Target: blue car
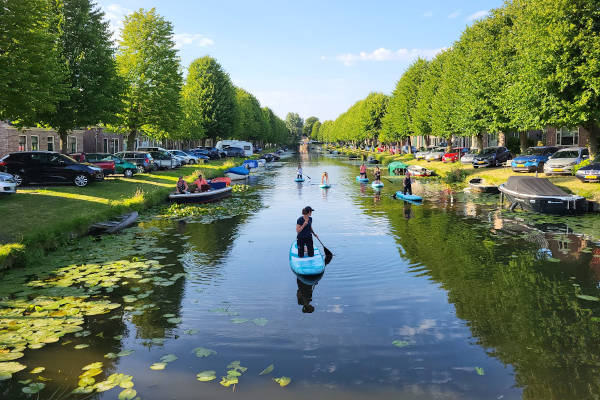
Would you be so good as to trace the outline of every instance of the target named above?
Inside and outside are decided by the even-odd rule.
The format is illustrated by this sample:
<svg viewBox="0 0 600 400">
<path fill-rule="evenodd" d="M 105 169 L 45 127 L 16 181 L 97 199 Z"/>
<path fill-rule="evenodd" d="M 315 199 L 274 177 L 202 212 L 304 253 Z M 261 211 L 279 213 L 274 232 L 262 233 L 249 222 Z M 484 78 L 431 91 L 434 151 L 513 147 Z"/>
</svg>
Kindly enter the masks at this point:
<svg viewBox="0 0 600 400">
<path fill-rule="evenodd" d="M 544 168 L 544 165 L 548 160 L 558 149 L 557 147 L 549 146 L 539 146 L 537 147 L 531 147 L 527 149 L 526 153 L 513 159 L 511 163 L 512 170 L 515 172 L 543 172 Z"/>
</svg>

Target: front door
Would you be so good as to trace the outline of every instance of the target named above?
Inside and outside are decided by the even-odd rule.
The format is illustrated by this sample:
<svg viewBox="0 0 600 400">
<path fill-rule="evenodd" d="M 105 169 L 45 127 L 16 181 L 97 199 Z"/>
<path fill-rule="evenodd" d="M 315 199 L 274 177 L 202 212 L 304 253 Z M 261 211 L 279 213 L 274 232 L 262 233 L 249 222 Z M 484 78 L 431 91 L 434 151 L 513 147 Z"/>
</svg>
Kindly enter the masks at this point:
<svg viewBox="0 0 600 400">
<path fill-rule="evenodd" d="M 72 178 L 70 170 L 66 169 L 67 165 L 64 159 L 58 154 L 47 154 L 47 159 L 44 165 L 43 172 L 44 181 L 51 182 L 60 183 L 69 182 Z"/>
</svg>

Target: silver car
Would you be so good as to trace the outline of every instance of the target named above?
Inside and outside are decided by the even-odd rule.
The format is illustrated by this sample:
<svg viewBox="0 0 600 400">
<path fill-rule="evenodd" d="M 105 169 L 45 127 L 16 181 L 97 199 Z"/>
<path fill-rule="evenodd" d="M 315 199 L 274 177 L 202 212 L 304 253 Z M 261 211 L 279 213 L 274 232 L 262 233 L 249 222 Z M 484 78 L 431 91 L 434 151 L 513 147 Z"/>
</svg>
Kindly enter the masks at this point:
<svg viewBox="0 0 600 400">
<path fill-rule="evenodd" d="M 478 154 L 478 150 L 476 149 L 471 149 L 459 159 L 462 164 L 472 164 L 474 157 Z"/>
<path fill-rule="evenodd" d="M 427 148 L 423 148 L 417 152 L 415 153 L 415 157 L 417 160 L 420 159 L 425 159 L 428 153 L 429 154 L 434 148 L 435 150 L 436 146 L 428 146 Z"/>
<path fill-rule="evenodd" d="M 577 165 L 583 161 L 589 158 L 589 150 L 584 147 L 570 147 L 559 150 L 551 156 L 544 166 L 544 172 L 546 175 L 557 174 L 571 174 L 573 166 Z"/>
<path fill-rule="evenodd" d="M 198 163 L 198 159 L 196 156 L 188 154 L 180 150 L 167 150 L 169 153 L 181 159 L 181 164 L 183 165 L 194 164 Z"/>
<path fill-rule="evenodd" d="M 437 147 L 429 152 L 425 157 L 426 162 L 427 161 L 441 161 L 441 160 L 443 156 L 446 152 L 446 148 L 442 147 Z"/>
<path fill-rule="evenodd" d="M 7 173 L 1 172 L 0 173 L 0 194 L 11 194 L 16 193 L 17 184 L 12 175 Z"/>
</svg>

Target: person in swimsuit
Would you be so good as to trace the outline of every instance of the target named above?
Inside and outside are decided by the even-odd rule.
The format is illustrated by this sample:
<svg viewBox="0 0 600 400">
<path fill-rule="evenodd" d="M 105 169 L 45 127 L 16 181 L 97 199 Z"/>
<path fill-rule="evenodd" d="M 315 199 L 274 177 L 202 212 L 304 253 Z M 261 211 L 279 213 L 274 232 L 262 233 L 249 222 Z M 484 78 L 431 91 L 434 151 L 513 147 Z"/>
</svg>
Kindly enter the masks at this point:
<svg viewBox="0 0 600 400">
<path fill-rule="evenodd" d="M 327 172 L 323 172 L 321 182 L 322 186 L 324 184 L 329 184 L 328 174 Z"/>
<path fill-rule="evenodd" d="M 376 166 L 374 172 L 375 183 L 381 183 L 381 171 L 379 167 L 380 166 Z"/>
<path fill-rule="evenodd" d="M 367 169 L 365 163 L 363 162 L 360 167 L 360 178 L 363 179 L 367 178 Z"/>
<path fill-rule="evenodd" d="M 185 194 L 189 193 L 189 188 L 187 182 L 182 178 L 184 177 L 180 176 L 176 186 L 178 195 L 179 194 Z"/>
</svg>

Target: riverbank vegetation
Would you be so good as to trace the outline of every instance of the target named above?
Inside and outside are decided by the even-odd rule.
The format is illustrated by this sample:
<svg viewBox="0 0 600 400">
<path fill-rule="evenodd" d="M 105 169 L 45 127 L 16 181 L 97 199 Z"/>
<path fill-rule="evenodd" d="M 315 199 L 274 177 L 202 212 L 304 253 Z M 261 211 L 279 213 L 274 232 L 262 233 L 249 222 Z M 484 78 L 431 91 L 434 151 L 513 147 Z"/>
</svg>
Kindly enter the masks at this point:
<svg viewBox="0 0 600 400">
<path fill-rule="evenodd" d="M 600 49 L 598 45 L 600 17 L 595 1 L 512 0 L 467 28 L 452 46 L 442 51 L 431 61 L 420 59 L 414 62 L 400 78 L 391 96 L 375 92 L 357 102 L 336 119 L 313 125 L 312 136 L 316 140 L 332 143 L 395 143 L 406 140 L 409 145 L 411 136 L 440 137 L 450 141 L 460 136 L 474 137 L 477 148 L 483 148 L 483 134 L 499 134 L 500 143 L 507 132 L 519 133 L 521 151 L 527 146 L 527 130 L 544 130 L 547 126 L 562 127 L 583 126 L 589 133 L 589 147 L 592 154 L 596 154 L 600 135 L 600 91 L 598 87 Z"/>
</svg>

